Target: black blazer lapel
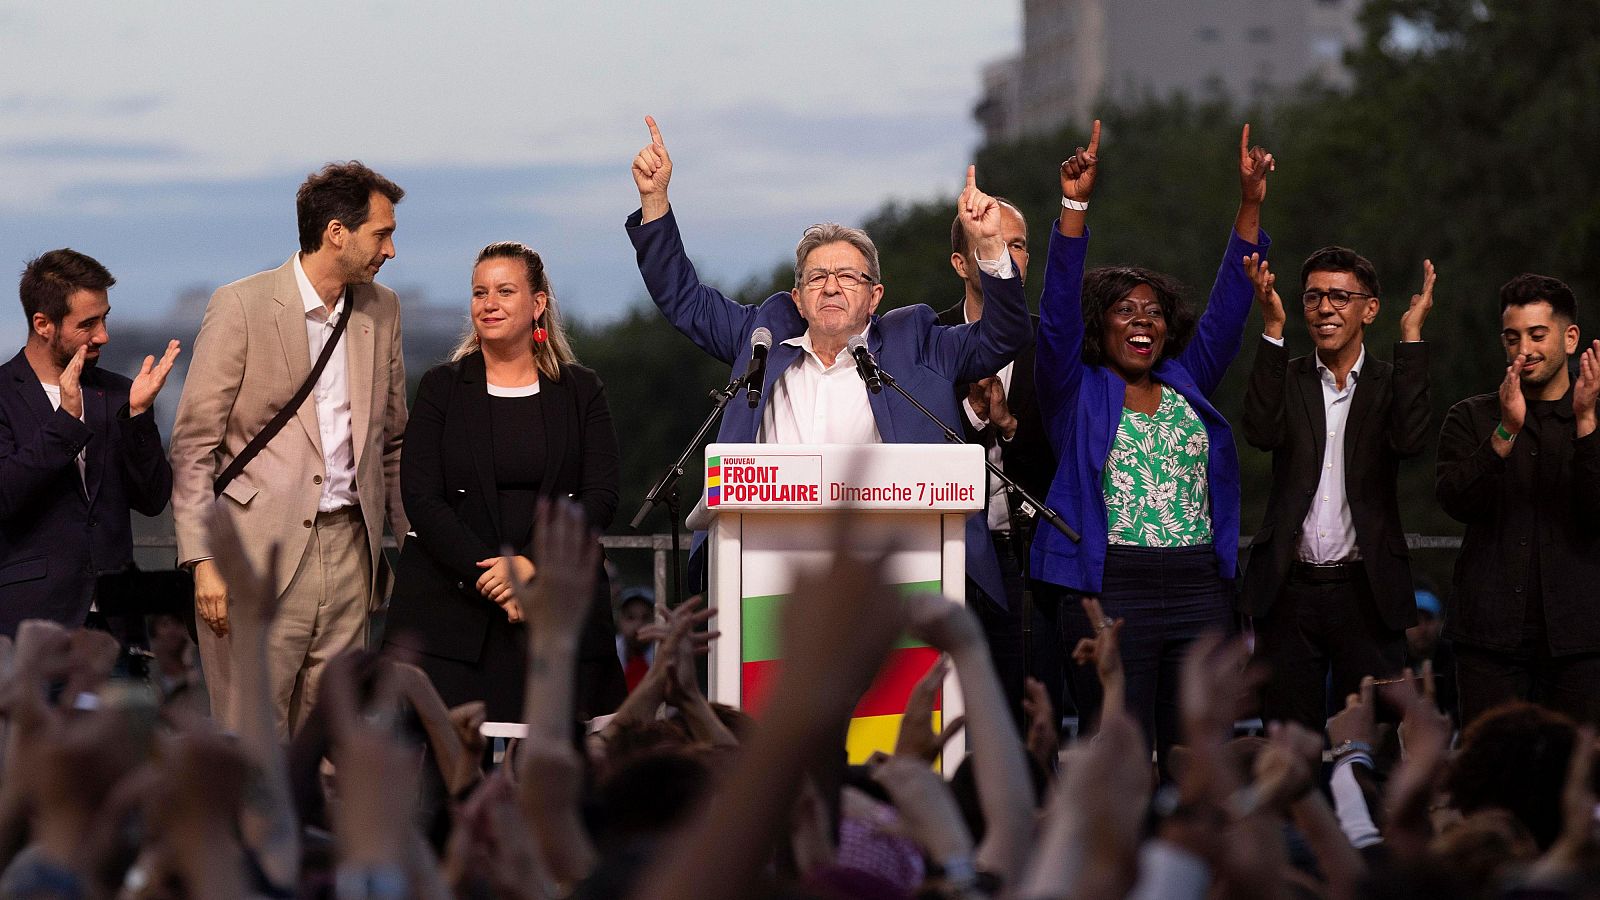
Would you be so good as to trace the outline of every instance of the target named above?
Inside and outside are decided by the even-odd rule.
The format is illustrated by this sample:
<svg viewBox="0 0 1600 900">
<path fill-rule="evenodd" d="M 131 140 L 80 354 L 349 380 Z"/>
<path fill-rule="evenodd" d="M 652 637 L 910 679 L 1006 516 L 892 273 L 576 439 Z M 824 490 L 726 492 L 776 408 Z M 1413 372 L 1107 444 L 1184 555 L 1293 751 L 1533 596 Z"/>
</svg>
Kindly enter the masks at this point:
<svg viewBox="0 0 1600 900">
<path fill-rule="evenodd" d="M 561 493 L 561 467 L 569 455 L 567 451 L 569 424 L 577 419 L 573 405 L 576 397 L 569 384 L 570 374 L 560 382 L 540 376 L 540 407 L 545 443 L 545 465 L 540 484 L 540 493 L 545 496 L 553 496 Z M 581 453 L 575 453 L 571 455 L 581 457 Z"/>
<path fill-rule="evenodd" d="M 1036 406 L 1036 401 L 1033 378 L 1035 355 L 1034 341 L 1030 339 L 1028 343 L 1018 352 L 1012 372 L 1011 382 L 1007 396 L 1007 404 L 1012 415 L 1020 419 L 1031 415 Z M 1037 329 L 1037 320 L 1033 324 Z"/>
<path fill-rule="evenodd" d="M 492 423 L 488 400 L 484 361 L 481 354 L 474 353 L 465 358 L 462 362 L 451 409 L 461 411 L 455 422 L 468 426 L 455 433 L 455 439 L 467 441 L 471 448 L 471 456 L 486 510 L 492 524 L 497 544 L 503 542 L 499 517 L 497 480 L 494 465 Z"/>
<path fill-rule="evenodd" d="M 1302 400 L 1313 440 L 1314 450 L 1312 461 L 1314 468 L 1320 470 L 1326 449 L 1326 414 L 1324 406 L 1322 380 L 1317 370 L 1314 354 L 1302 358 L 1295 379 L 1299 386 Z"/>
<path fill-rule="evenodd" d="M 760 417 L 764 417 L 765 404 L 769 401 L 777 382 L 804 352 L 797 346 L 783 342 L 783 339 L 778 339 L 770 351 L 764 376 L 763 393 L 760 401 L 761 405 L 756 411 L 758 415 L 757 425 L 759 429 Z"/>
<path fill-rule="evenodd" d="M 1378 405 L 1380 394 L 1386 390 L 1391 368 L 1388 364 L 1372 358 L 1369 353 L 1364 369 L 1358 377 L 1347 424 L 1344 447 L 1347 475 L 1349 470 L 1350 460 L 1354 459 L 1365 429 Z"/>
</svg>

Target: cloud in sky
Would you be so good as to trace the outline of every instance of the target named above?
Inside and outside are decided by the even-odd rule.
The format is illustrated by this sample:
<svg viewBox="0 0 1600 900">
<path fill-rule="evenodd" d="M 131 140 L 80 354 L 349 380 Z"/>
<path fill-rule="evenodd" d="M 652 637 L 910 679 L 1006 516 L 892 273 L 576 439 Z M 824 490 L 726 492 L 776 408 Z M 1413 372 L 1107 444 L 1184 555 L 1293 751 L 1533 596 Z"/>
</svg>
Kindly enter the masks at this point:
<svg viewBox="0 0 1600 900">
<path fill-rule="evenodd" d="M 39 160 L 60 160 L 65 159 L 101 162 L 133 162 L 178 161 L 189 156 L 185 149 L 173 143 L 133 142 L 124 143 L 62 138 L 51 140 L 33 141 L 21 140 L 0 144 L 0 159 L 24 162 Z"/>
<path fill-rule="evenodd" d="M 941 0 L 898 5 L 817 0 L 802 7 L 744 2 L 536 4 L 503 0 L 466 5 L 374 0 L 232 4 L 179 0 L 169 4 L 99 4 L 92 18 L 59 5 L 0 9 L 0 261 L 15 272 L 29 253 L 67 244 L 101 257 L 119 277 L 119 315 L 161 312 L 178 289 L 195 284 L 215 285 L 280 262 L 294 249 L 292 194 L 303 175 L 328 159 L 360 158 L 399 180 L 410 192 L 400 211 L 400 254 L 385 275 L 440 297 L 463 291 L 467 260 L 490 239 L 519 238 L 545 250 L 560 291 L 596 315 L 611 315 L 643 295 L 620 221 L 638 202 L 626 167 L 648 137 L 640 118 L 656 114 L 676 162 L 674 194 L 695 259 L 706 274 L 732 284 L 783 259 L 803 225 L 822 218 L 855 221 L 887 199 L 954 193 L 979 131 L 971 120 L 982 62 L 1011 51 L 1019 34 L 1020 4 L 978 5 Z M 20 315 L 0 316 L 0 347 L 21 342 Z"/>
</svg>

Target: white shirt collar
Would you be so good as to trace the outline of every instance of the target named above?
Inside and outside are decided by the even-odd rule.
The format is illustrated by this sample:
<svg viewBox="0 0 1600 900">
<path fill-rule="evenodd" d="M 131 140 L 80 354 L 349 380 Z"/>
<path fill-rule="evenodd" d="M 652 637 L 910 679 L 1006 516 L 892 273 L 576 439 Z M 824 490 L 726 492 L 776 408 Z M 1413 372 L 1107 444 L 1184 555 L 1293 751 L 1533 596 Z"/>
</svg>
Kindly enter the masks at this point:
<svg viewBox="0 0 1600 900">
<path fill-rule="evenodd" d="M 1353 384 L 1359 380 L 1360 372 L 1364 365 L 1366 354 L 1364 341 L 1359 354 L 1347 377 L 1347 386 Z M 1330 384 L 1335 383 L 1331 371 L 1315 353 L 1313 357 L 1316 361 L 1316 370 L 1322 380 Z"/>
<path fill-rule="evenodd" d="M 780 344 L 798 347 L 811 357 L 817 358 L 820 364 L 820 359 L 816 356 L 810 335 L 809 327 L 801 335 L 784 340 Z M 872 324 L 870 318 L 865 328 L 859 334 L 864 340 L 868 338 Z M 844 359 L 848 359 L 847 355 L 841 352 L 840 357 Z M 835 365 L 839 364 L 841 358 L 836 358 Z"/>
<path fill-rule="evenodd" d="M 326 309 L 326 305 L 311 283 L 303 268 L 298 251 L 293 258 L 293 268 L 296 280 L 301 296 L 304 312 L 309 314 L 318 309 Z M 335 303 L 334 314 L 340 313 L 345 302 L 345 296 L 341 295 L 340 299 Z M 330 322 L 333 316 L 328 316 Z"/>
</svg>

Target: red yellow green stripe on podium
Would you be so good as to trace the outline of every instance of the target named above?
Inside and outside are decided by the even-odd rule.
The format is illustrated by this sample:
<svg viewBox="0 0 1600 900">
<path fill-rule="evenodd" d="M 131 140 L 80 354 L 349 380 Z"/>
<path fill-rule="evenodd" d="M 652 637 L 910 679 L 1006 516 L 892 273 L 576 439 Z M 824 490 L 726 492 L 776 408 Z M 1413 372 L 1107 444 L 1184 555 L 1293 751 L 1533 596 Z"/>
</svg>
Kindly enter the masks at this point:
<svg viewBox="0 0 1600 900">
<path fill-rule="evenodd" d="M 715 507 L 720 505 L 721 486 L 721 457 L 708 457 L 707 464 L 706 487 L 706 503 L 708 507 Z"/>
<path fill-rule="evenodd" d="M 938 659 L 938 650 L 902 635 L 853 713 L 846 744 L 851 763 L 861 763 L 876 750 L 892 751 L 910 691 L 915 684 Z M 781 666 L 779 625 L 782 608 L 789 596 L 784 594 L 743 598 L 741 606 L 741 706 L 757 718 L 765 714 L 765 701 Z M 937 581 L 896 584 L 901 593 L 941 593 L 941 584 Z M 935 727 L 941 727 L 942 691 L 935 699 Z"/>
</svg>

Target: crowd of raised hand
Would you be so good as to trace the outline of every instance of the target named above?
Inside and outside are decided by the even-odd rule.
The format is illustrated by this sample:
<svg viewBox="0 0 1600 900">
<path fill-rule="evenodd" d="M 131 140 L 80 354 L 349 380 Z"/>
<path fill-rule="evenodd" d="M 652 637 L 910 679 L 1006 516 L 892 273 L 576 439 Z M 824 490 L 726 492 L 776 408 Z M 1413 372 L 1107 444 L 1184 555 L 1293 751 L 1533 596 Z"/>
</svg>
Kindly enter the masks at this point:
<svg viewBox="0 0 1600 900">
<path fill-rule="evenodd" d="M 0 646 L 5 741 L 0 771 L 1 897 L 818 897 L 1273 897 L 1591 896 L 1600 894 L 1593 732 L 1531 705 L 1510 705 L 1473 723 L 1453 750 L 1451 723 L 1433 704 L 1431 670 L 1385 686 L 1368 681 L 1327 724 L 1331 766 L 1322 734 L 1270 723 L 1265 737 L 1234 737 L 1235 721 L 1260 682 L 1241 640 L 1206 635 L 1188 653 L 1180 698 L 1183 741 L 1164 779 L 1156 774 L 1135 720 L 1108 702 L 1097 735 L 1058 752 L 1049 700 L 1030 684 L 1028 730 L 1013 726 L 976 620 L 961 606 L 930 595 L 904 597 L 882 580 L 880 560 L 836 547 L 830 564 L 798 578 L 783 626 L 785 661 L 762 720 L 708 702 L 695 679 L 695 656 L 718 636 L 698 602 L 660 610 L 658 649 L 646 680 L 605 723 L 573 720 L 573 671 L 599 550 L 576 508 L 558 501 L 538 510 L 535 580 L 514 585 L 529 637 L 524 736 L 497 755 L 485 743 L 481 703 L 447 710 L 419 669 L 358 651 L 335 660 L 309 722 L 288 747 L 277 742 L 266 680 L 265 633 L 276 611 L 265 593 L 240 591 L 235 626 L 254 663 L 241 669 L 242 728 L 224 735 L 180 700 L 167 705 L 110 675 L 118 647 L 106 634 L 31 620 Z M 944 657 L 912 692 L 895 750 L 856 767 L 845 764 L 843 736 L 852 708 L 903 633 L 936 647 Z M 1114 695 L 1121 678 L 1115 625 L 1076 649 Z M 961 682 L 967 714 L 936 733 L 931 712 L 947 666 Z M 946 738 L 964 727 L 971 755 L 949 780 L 931 766 Z M 231 584 L 260 585 L 256 572 L 229 572 Z"/>
</svg>

